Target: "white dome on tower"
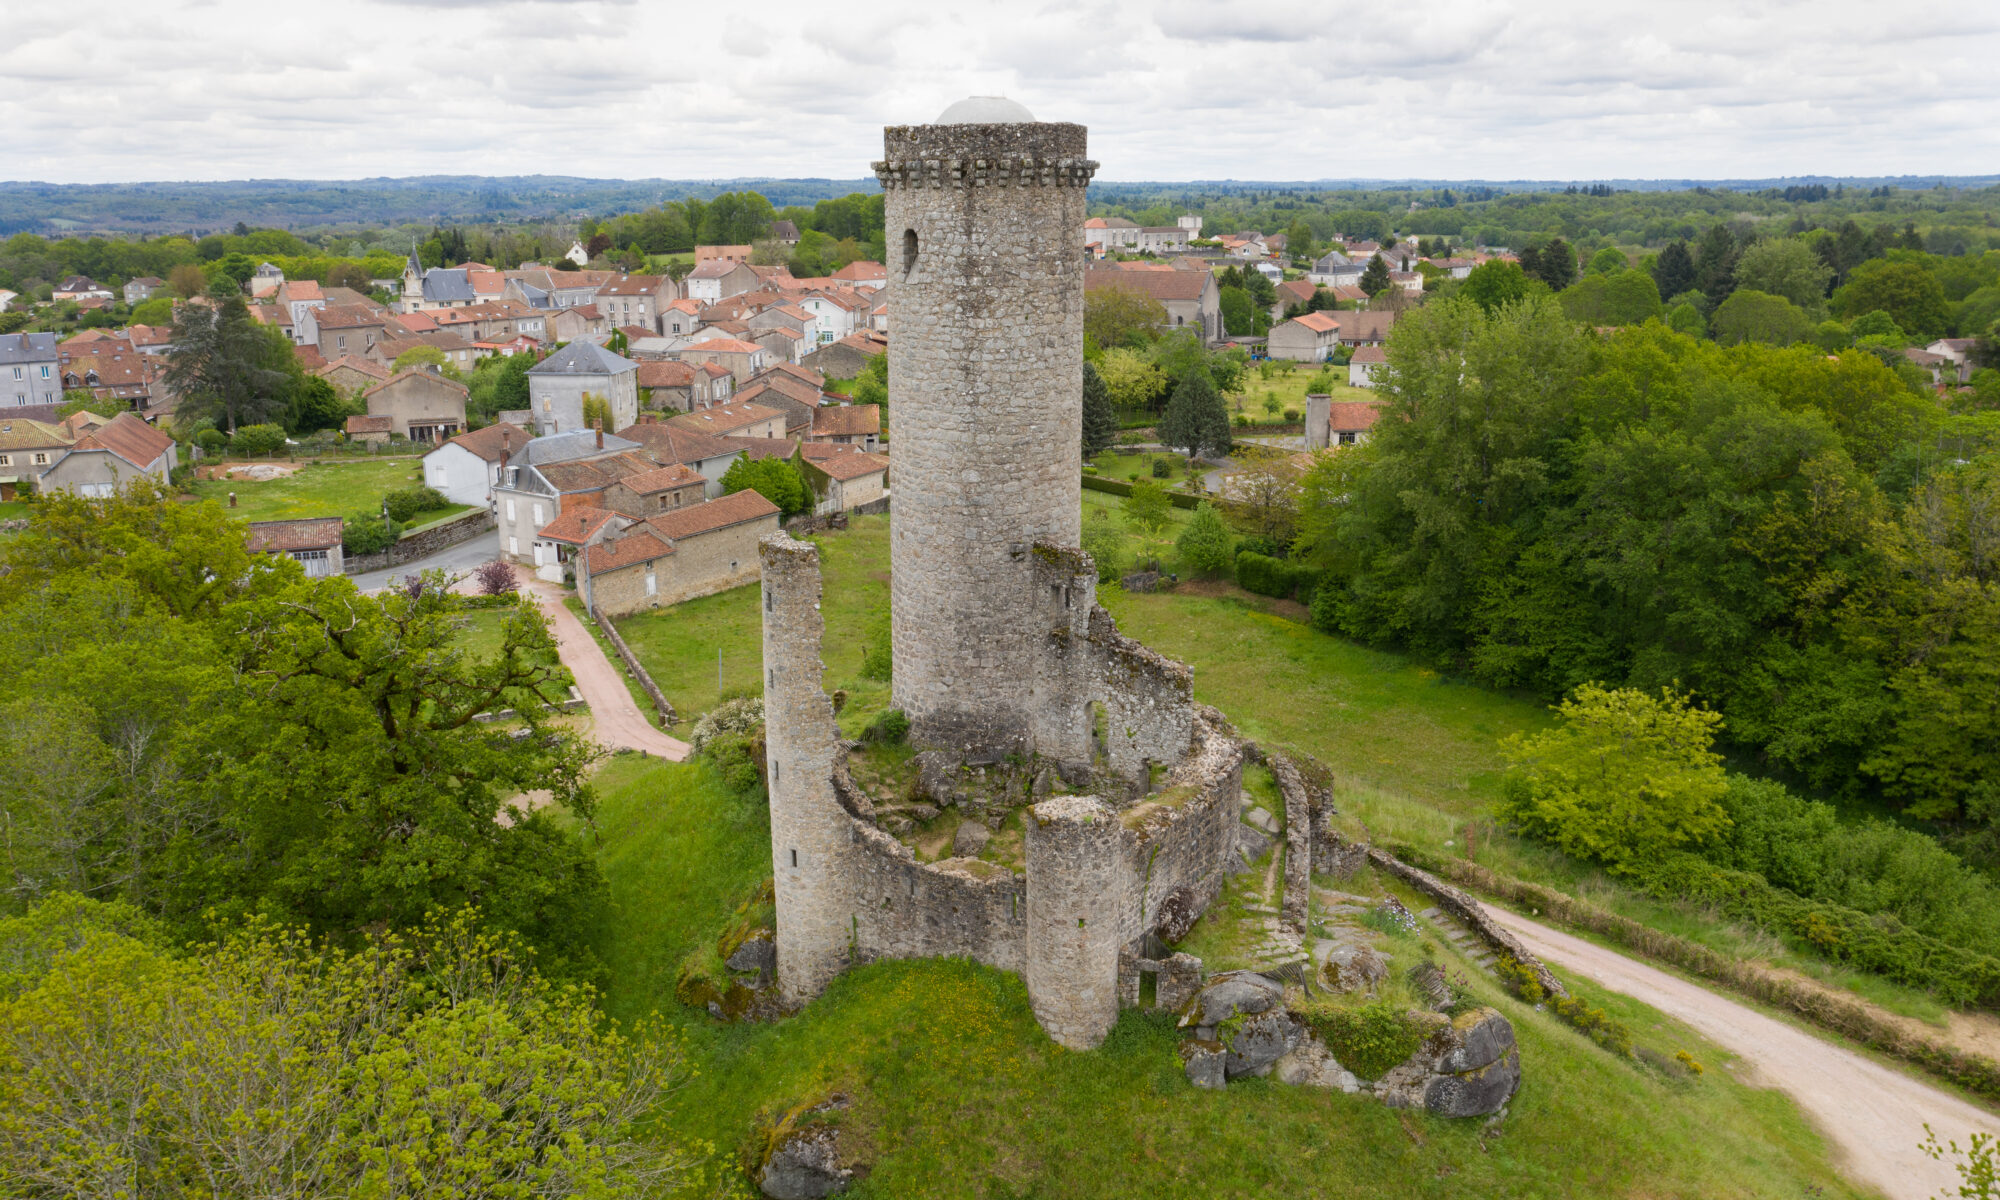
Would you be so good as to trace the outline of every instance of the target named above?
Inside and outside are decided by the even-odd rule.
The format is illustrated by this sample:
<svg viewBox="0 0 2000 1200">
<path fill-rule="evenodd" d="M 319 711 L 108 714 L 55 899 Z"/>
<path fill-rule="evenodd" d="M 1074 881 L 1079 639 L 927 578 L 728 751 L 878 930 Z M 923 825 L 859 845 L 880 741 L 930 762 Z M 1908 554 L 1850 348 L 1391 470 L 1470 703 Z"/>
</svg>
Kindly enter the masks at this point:
<svg viewBox="0 0 2000 1200">
<path fill-rule="evenodd" d="M 953 103 L 937 118 L 934 124 L 998 124 L 1035 123 L 1035 118 L 1021 103 L 1007 98 L 995 96 L 974 96 Z"/>
</svg>

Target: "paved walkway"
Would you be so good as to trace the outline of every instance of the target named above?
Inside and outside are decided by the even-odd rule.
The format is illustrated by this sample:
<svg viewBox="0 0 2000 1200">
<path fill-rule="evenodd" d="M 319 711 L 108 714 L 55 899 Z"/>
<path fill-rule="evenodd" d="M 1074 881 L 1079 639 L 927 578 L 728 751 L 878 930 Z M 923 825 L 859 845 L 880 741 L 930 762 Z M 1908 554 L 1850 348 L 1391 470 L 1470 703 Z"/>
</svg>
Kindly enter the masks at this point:
<svg viewBox="0 0 2000 1200">
<path fill-rule="evenodd" d="M 2000 1134 L 2000 1118 L 1906 1074 L 1689 981 L 1488 903 L 1490 915 L 1541 958 L 1643 1002 L 1679 1020 L 1737 1056 L 1749 1070 L 1737 1072 L 1749 1084 L 1775 1087 L 1790 1095 L 1826 1135 L 1842 1172 L 1896 1200 L 1957 1194 L 1958 1177 L 1951 1165 L 1930 1160 L 1919 1149 L 1927 1122 L 1941 1142 L 1956 1140 L 1963 1149 L 1972 1131 Z"/>
<path fill-rule="evenodd" d="M 550 622 L 563 664 L 572 671 L 578 689 L 590 707 L 595 735 L 608 747 L 632 749 L 673 761 L 686 760 L 691 747 L 657 729 L 638 707 L 625 683 L 622 664 L 613 664 L 579 618 L 564 604 L 565 590 L 547 581 L 533 578 L 522 586 L 537 600 Z"/>
<path fill-rule="evenodd" d="M 419 559 L 389 569 L 352 576 L 352 581 L 359 590 L 366 592 L 387 587 L 404 576 L 419 574 L 434 567 L 460 576 L 497 557 L 497 541 L 491 530 Z"/>
</svg>

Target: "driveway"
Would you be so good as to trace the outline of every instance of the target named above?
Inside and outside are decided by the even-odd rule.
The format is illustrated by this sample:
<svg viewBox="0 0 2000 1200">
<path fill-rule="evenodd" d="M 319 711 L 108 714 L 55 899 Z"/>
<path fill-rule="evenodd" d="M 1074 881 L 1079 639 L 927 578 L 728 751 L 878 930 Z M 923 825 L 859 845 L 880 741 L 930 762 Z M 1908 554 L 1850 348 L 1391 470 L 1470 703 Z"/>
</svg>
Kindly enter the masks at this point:
<svg viewBox="0 0 2000 1200">
<path fill-rule="evenodd" d="M 462 575 L 498 556 L 498 544 L 494 533 L 488 531 L 420 559 L 384 570 L 350 577 L 358 589 L 365 592 L 387 587 L 402 577 L 435 568 Z"/>
<path fill-rule="evenodd" d="M 1956 1140 L 1963 1149 L 1972 1131 L 2000 1134 L 2000 1118 L 1922 1081 L 1681 978 L 1490 904 L 1487 911 L 1538 956 L 1602 986 L 1642 1001 L 1684 1023 L 1740 1058 L 1739 1078 L 1752 1085 L 1777 1087 L 1793 1098 L 1829 1140 L 1838 1167 L 1852 1179 L 1876 1188 L 1893 1200 L 1916 1200 L 1958 1193 L 1959 1177 L 1950 1164 L 1934 1161 L 1919 1151 L 1927 1123 L 1941 1142 Z"/>
<path fill-rule="evenodd" d="M 532 579 L 522 586 L 537 600 L 550 622 L 562 663 L 574 674 L 577 688 L 589 705 L 595 736 L 608 747 L 633 749 L 673 761 L 685 761 L 691 747 L 657 729 L 638 707 L 624 681 L 622 663 L 613 664 L 578 617 L 564 604 L 565 590 L 545 580 Z"/>
</svg>

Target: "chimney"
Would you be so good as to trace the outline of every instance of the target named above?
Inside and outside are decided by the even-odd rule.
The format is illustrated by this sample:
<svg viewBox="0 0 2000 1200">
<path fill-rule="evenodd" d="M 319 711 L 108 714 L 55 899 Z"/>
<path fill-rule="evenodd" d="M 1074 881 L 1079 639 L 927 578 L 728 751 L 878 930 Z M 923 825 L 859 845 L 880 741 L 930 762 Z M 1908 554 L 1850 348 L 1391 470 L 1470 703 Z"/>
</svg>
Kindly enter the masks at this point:
<svg viewBox="0 0 2000 1200">
<path fill-rule="evenodd" d="M 593 420 L 592 424 L 595 434 L 595 438 L 596 448 L 603 449 L 604 445 L 604 436 L 601 420 Z"/>
</svg>

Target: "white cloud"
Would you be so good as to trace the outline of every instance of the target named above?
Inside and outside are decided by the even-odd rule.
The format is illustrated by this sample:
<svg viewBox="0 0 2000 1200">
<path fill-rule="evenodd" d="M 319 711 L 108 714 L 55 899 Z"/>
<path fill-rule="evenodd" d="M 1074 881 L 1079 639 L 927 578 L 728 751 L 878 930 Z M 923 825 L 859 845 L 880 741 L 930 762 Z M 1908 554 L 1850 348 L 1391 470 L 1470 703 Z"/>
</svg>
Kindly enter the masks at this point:
<svg viewBox="0 0 2000 1200">
<path fill-rule="evenodd" d="M 760 175 L 859 178 L 879 153 L 881 125 L 925 120 L 966 93 L 1007 93 L 1046 119 L 1087 123 L 1103 179 L 1586 178 L 2000 172 L 1999 87 L 1989 64 L 2000 50 L 2000 9 L 1970 0 L 1915 0 L 1890 10 L 1849 0 L 1783 4 L 1434 0 L 1361 9 L 1300 0 L 1241 6 L 1213 0 L 1047 0 L 978 6 L 892 0 L 852 9 L 782 0 L 751 7 L 624 0 L 327 0 L 309 8 L 252 0 L 110 0 L 83 19 L 63 6 L 15 4 L 0 98 L 0 177 L 57 181 L 533 173 L 705 179 Z"/>
</svg>

